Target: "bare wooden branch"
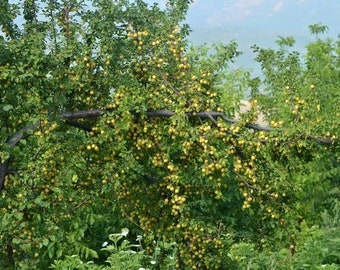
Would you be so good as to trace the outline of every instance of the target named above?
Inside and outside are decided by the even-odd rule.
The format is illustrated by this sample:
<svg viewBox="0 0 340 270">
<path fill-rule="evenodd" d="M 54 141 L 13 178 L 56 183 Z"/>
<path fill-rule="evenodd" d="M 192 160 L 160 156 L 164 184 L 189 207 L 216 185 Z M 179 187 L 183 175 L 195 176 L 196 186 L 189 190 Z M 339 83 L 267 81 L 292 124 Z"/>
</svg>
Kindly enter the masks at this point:
<svg viewBox="0 0 340 270">
<path fill-rule="evenodd" d="M 167 110 L 149 110 L 151 111 L 147 111 L 146 114 L 149 117 L 170 117 L 174 115 L 175 115 L 175 113 L 171 111 Z"/>
<path fill-rule="evenodd" d="M 89 110 L 74 112 L 66 112 L 61 114 L 61 117 L 68 120 L 73 120 L 83 118 L 97 118 L 101 116 L 105 111 L 98 109 L 94 110 Z"/>
<path fill-rule="evenodd" d="M 65 122 L 67 124 L 71 126 L 73 126 L 79 128 L 88 132 L 92 131 L 92 127 L 83 123 L 77 121 L 71 120 L 66 119 Z"/>
</svg>

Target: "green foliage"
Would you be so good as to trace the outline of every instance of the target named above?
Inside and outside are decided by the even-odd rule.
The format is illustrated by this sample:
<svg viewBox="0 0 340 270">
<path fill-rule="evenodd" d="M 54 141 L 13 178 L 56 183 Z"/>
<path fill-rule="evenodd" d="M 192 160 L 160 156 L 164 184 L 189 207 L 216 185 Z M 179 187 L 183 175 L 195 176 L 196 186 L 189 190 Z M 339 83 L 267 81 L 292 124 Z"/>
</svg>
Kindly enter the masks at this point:
<svg viewBox="0 0 340 270">
<path fill-rule="evenodd" d="M 325 269 L 339 269 L 339 252 L 340 246 L 339 229 L 339 201 L 335 201 L 332 208 L 334 212 L 330 214 L 325 211 L 323 214 L 323 221 L 321 227 L 313 226 L 309 227 L 305 222 L 301 225 L 301 229 L 297 233 L 297 237 L 295 245 L 277 250 L 267 250 L 259 251 L 253 244 L 241 242 L 232 246 L 229 256 L 237 263 L 239 269 Z"/>
<path fill-rule="evenodd" d="M 60 270 L 64 269 L 68 269 L 73 270 L 73 269 L 82 270 L 86 270 L 90 269 L 92 270 L 103 269 L 103 267 L 94 265 L 93 261 L 86 262 L 84 263 L 80 258 L 75 255 L 71 256 L 67 256 L 63 261 L 55 261 L 51 266 L 52 269 Z"/>
<path fill-rule="evenodd" d="M 78 256 L 68 256 L 62 260 L 57 260 L 52 264 L 51 268 L 56 270 L 69 269 L 89 269 L 93 270 L 98 269 L 104 269 L 108 270 L 119 269 L 125 270 L 126 269 L 175 269 L 176 262 L 173 250 L 173 245 L 164 243 L 158 243 L 153 255 L 146 255 L 144 250 L 141 244 L 142 240 L 142 236 L 137 236 L 137 244 L 132 244 L 125 238 L 128 234 L 128 229 L 124 228 L 121 233 L 112 234 L 109 236 L 110 244 L 105 241 L 103 244 L 104 248 L 101 250 L 106 252 L 109 255 L 106 261 L 107 266 L 102 266 L 96 265 L 93 261 L 83 262 Z M 167 259 L 162 259 L 163 263 L 162 265 L 157 264 L 159 256 L 163 256 L 169 251 L 173 253 L 165 258 Z M 143 265 L 147 265 L 147 267 L 142 267 Z M 162 249 L 159 247 L 162 246 Z"/>
<path fill-rule="evenodd" d="M 321 33 L 322 34 L 323 34 L 328 31 L 328 26 L 324 25 L 320 24 L 322 23 L 316 23 L 318 24 L 309 25 L 309 28 L 311 33 L 316 35 L 316 36 Z"/>
<path fill-rule="evenodd" d="M 103 249 L 113 254 L 108 257 L 107 261 L 112 269 L 137 269 L 137 267 L 141 267 L 141 260 L 143 256 L 143 252 L 139 250 L 141 248 L 140 244 L 136 245 L 131 245 L 128 240 L 124 240 L 120 243 L 117 243 L 128 233 L 128 229 L 120 234 L 116 234 L 110 235 L 109 239 L 114 243 Z M 133 248 L 137 249 L 136 252 Z"/>
<path fill-rule="evenodd" d="M 301 229 L 297 234 L 297 242 L 289 247 L 273 250 L 265 249 L 260 252 L 253 243 L 245 242 L 238 242 L 233 244 L 229 252 L 228 257 L 234 262 L 229 264 L 228 269 L 300 269 L 339 269 L 340 258 L 338 254 L 340 253 L 339 222 L 339 201 L 335 201 L 330 211 L 324 211 L 322 215 L 323 221 L 321 227 L 313 226 L 309 227 L 305 222 L 301 225 Z M 67 259 L 55 261 L 52 267 L 54 269 L 134 269 L 141 269 L 175 269 L 175 253 L 168 257 L 169 260 L 162 264 L 161 266 L 157 265 L 157 258 L 168 251 L 172 249 L 173 245 L 160 244 L 164 249 L 158 248 L 152 256 L 145 254 L 141 244 L 141 237 L 138 237 L 138 245 L 132 245 L 125 239 L 121 244 L 117 244 L 127 235 L 123 233 L 110 235 L 111 245 L 103 249 L 109 251 L 110 254 L 107 260 L 110 266 L 100 268 L 92 262 L 83 263 L 77 256 L 66 257 Z M 149 267 L 142 268 L 144 262 L 148 262 Z"/>
<path fill-rule="evenodd" d="M 307 53 L 303 58 L 293 50 L 294 39 L 280 37 L 278 50 L 253 47 L 263 71 L 263 78 L 252 78 L 248 71 L 231 69 L 227 66 L 240 54 L 236 42 L 189 48 L 187 38 L 189 27 L 182 23 L 191 1 L 180 0 L 170 1 L 164 11 L 157 5 L 149 6 L 142 1 L 125 1 L 97 0 L 87 4 L 76 0 L 43 2 L 27 0 L 12 4 L 4 1 L 0 7 L 0 21 L 4 37 L 0 39 L 0 192 L 0 267 L 6 269 L 47 269 L 51 264 L 56 269 L 146 268 L 155 269 L 277 269 L 284 266 L 300 269 L 328 264 L 329 269 L 338 265 L 337 223 L 338 203 L 328 215 L 323 211 L 339 200 L 339 111 L 340 97 L 338 89 L 340 41 L 317 39 L 307 45 Z M 240 114 L 240 101 L 250 89 L 252 94 L 249 111 Z M 310 27 L 313 35 L 324 32 L 327 28 L 318 25 Z M 114 233 L 126 227 L 131 230 L 130 238 Z M 266 127 L 253 124 L 262 114 L 265 118 Z M 13 22 L 19 11 L 24 23 L 19 27 Z M 132 244 L 136 235 L 143 235 L 143 243 Z M 102 244 L 109 234 L 111 243 L 102 250 Z"/>
</svg>

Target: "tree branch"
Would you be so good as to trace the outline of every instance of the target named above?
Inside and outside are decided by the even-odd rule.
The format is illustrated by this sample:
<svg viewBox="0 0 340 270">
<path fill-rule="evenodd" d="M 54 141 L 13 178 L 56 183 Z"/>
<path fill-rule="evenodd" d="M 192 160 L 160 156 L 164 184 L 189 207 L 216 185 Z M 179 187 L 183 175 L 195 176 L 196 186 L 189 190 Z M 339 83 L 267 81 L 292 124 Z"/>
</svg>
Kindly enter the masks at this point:
<svg viewBox="0 0 340 270">
<path fill-rule="evenodd" d="M 66 124 L 79 128 L 88 132 L 92 131 L 92 127 L 84 124 L 77 121 L 71 120 L 66 119 L 65 122 Z"/>
<path fill-rule="evenodd" d="M 314 140 L 320 143 L 327 144 L 332 144 L 336 141 L 328 138 L 325 138 L 317 137 L 309 135 L 309 136 L 307 136 L 307 138 Z"/>
<path fill-rule="evenodd" d="M 0 163 L 0 193 L 3 189 L 5 184 L 5 178 L 8 173 L 8 171 L 9 159 L 5 160 L 7 161 L 1 162 Z"/>
<path fill-rule="evenodd" d="M 275 197 L 274 194 L 272 194 L 268 192 L 265 191 L 259 187 L 254 186 L 252 185 L 243 178 L 240 174 L 233 170 L 229 168 L 229 171 L 239 178 L 244 185 L 248 188 L 259 192 L 264 192 L 267 196 L 271 198 Z"/>
<path fill-rule="evenodd" d="M 68 123 L 75 126 L 82 125 L 78 122 L 70 122 L 73 120 L 83 118 L 97 118 L 103 115 L 106 111 L 98 109 L 96 110 L 88 110 L 76 112 L 70 112 L 62 113 L 61 115 L 64 119 L 69 121 Z M 205 111 L 201 112 L 190 112 L 184 113 L 189 117 L 197 117 L 203 119 L 207 119 L 211 121 L 217 126 L 216 118 L 220 117 L 223 120 L 231 124 L 235 124 L 239 121 L 227 117 L 221 112 L 212 111 L 210 112 Z M 149 117 L 172 117 L 176 113 L 169 110 L 162 109 L 164 110 L 148 110 L 145 114 Z M 244 126 L 250 129 L 261 131 L 273 131 L 274 129 L 267 127 L 262 126 L 255 124 L 250 124 L 248 123 Z M 83 129 L 87 131 L 88 127 L 81 127 Z"/>
<path fill-rule="evenodd" d="M 74 112 L 66 112 L 61 114 L 61 117 L 67 120 L 73 120 L 83 118 L 97 118 L 101 116 L 106 111 L 98 109 L 97 109 L 95 110 L 89 110 Z"/>
<path fill-rule="evenodd" d="M 9 136 L 6 142 L 10 147 L 14 147 L 18 142 L 26 136 L 27 136 L 29 131 L 34 130 L 40 123 L 40 121 L 37 121 L 37 122 L 31 125 L 27 126 L 13 134 L 14 135 Z"/>
<path fill-rule="evenodd" d="M 80 128 L 88 132 L 92 130 L 92 127 L 75 120 L 82 119 L 92 119 L 101 117 L 106 111 L 99 109 L 89 110 L 74 112 L 65 112 L 60 115 L 65 121 L 66 124 L 76 127 Z M 217 118 L 220 118 L 224 121 L 231 124 L 236 124 L 239 122 L 237 120 L 226 117 L 222 112 L 211 111 L 211 112 L 204 111 L 202 112 L 189 112 L 185 113 L 185 115 L 192 118 L 196 117 L 197 118 L 210 120 L 214 125 L 217 125 Z M 38 121 L 31 125 L 25 127 L 7 138 L 6 143 L 11 147 L 16 146 L 18 142 L 26 136 L 28 136 L 28 132 L 35 129 L 40 123 L 40 121 Z M 9 160 L 5 160 L 0 162 L 0 192 L 4 189 L 5 183 L 5 176 L 11 172 L 8 168 L 9 164 Z M 150 110 L 146 112 L 147 116 L 151 118 L 158 117 L 171 117 L 175 115 L 175 112 L 168 110 Z M 271 131 L 275 130 L 275 129 L 254 124 L 247 123 L 244 127 L 258 131 Z M 314 140 L 320 143 L 329 145 L 334 143 L 335 141 L 328 138 L 315 137 L 315 136 L 310 135 L 306 138 Z"/>
<path fill-rule="evenodd" d="M 15 146 L 22 139 L 26 136 L 28 136 L 28 132 L 32 130 L 38 126 L 40 122 L 38 120 L 36 123 L 25 127 L 22 129 L 16 132 L 12 135 L 7 138 L 6 142 L 11 148 Z M 4 161 L 0 160 L 0 192 L 4 189 L 6 176 L 12 172 L 13 171 L 9 170 L 10 160 L 8 159 Z"/>
<path fill-rule="evenodd" d="M 167 110 L 150 110 L 146 112 L 146 115 L 149 117 L 170 117 L 174 115 L 175 115 L 175 113 L 171 111 Z"/>
</svg>

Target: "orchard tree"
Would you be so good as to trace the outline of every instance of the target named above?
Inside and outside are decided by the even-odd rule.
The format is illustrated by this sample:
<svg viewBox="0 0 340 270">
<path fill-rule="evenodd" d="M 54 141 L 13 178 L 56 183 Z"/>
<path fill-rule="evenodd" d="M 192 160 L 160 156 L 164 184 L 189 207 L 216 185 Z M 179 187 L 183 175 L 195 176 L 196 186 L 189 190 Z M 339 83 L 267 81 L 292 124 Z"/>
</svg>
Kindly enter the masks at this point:
<svg viewBox="0 0 340 270">
<path fill-rule="evenodd" d="M 49 267 L 54 260 L 74 255 L 103 264 L 106 256 L 100 250 L 108 235 L 124 227 L 130 227 L 135 234 L 143 234 L 143 244 L 150 255 L 169 244 L 174 251 L 175 267 L 179 269 L 229 269 L 236 267 L 238 258 L 229 254 L 233 242 L 249 240 L 262 247 L 274 247 L 278 239 L 295 253 L 295 234 L 303 220 L 314 222 L 319 217 L 310 218 L 314 210 L 327 206 L 328 189 L 335 191 L 339 174 L 339 93 L 337 86 L 339 75 L 339 42 L 317 40 L 309 45 L 305 60 L 290 50 L 294 40 L 281 38 L 278 50 L 254 48 L 263 70 L 264 79 L 254 79 L 246 71 L 229 69 L 228 64 L 240 54 L 235 42 L 208 47 L 190 48 L 187 38 L 190 29 L 183 23 L 190 1 L 178 0 L 169 1 L 164 11 L 156 5 L 149 6 L 142 1 L 123 1 L 99 0 L 88 2 L 72 0 L 57 0 L 43 1 L 27 0 L 20 4 L 1 3 L 1 20 L 3 36 L 0 40 L 0 118 L 1 154 L 0 159 L 1 266 L 25 269 Z M 250 110 L 235 120 L 240 100 L 251 88 Z M 157 257 L 156 267 L 165 268 L 166 250 Z M 265 115 L 268 126 L 255 125 L 260 111 Z M 16 26 L 13 20 L 18 13 L 24 24 Z M 266 93 L 258 92 L 264 85 Z"/>
</svg>

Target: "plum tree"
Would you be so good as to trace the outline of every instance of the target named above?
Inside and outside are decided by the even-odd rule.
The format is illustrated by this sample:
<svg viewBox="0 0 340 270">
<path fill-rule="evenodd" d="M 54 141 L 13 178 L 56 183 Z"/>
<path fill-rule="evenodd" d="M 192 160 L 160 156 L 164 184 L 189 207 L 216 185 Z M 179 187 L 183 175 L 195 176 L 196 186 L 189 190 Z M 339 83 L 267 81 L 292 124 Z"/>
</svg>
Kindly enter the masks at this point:
<svg viewBox="0 0 340 270">
<path fill-rule="evenodd" d="M 236 42 L 190 49 L 187 37 L 189 29 L 183 20 L 191 1 L 171 0 L 164 11 L 156 5 L 149 6 L 142 1 L 120 1 L 98 0 L 87 3 L 75 0 L 27 1 L 21 5 L 7 4 L 3 14 L 19 12 L 22 6 L 24 23 L 20 31 L 1 39 L 0 68 L 0 119 L 1 153 L 0 160 L 1 264 L 5 267 L 48 267 L 54 259 L 74 255 L 104 263 L 100 248 L 107 235 L 126 225 L 143 234 L 148 253 L 155 249 L 154 241 L 175 243 L 177 269 L 230 269 L 235 263 L 228 253 L 233 241 L 248 239 L 263 247 L 270 245 L 278 238 L 288 246 L 294 246 L 296 229 L 302 219 L 310 219 L 314 209 L 323 205 L 328 189 L 336 189 L 335 176 L 339 175 L 338 157 L 339 95 L 337 89 L 339 43 L 319 40 L 308 45 L 307 61 L 303 64 L 298 54 L 282 47 L 278 51 L 255 48 L 264 73 L 265 95 L 258 92 L 259 84 L 244 70 L 229 70 L 228 63 L 240 55 Z M 251 109 L 235 120 L 241 99 L 250 87 L 254 91 L 250 101 Z M 254 124 L 262 112 L 269 126 Z M 10 21 L 1 21 L 1 25 L 11 25 L 16 29 L 12 16 Z"/>
</svg>

